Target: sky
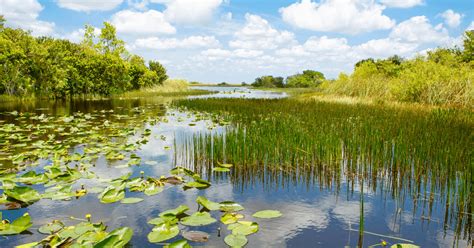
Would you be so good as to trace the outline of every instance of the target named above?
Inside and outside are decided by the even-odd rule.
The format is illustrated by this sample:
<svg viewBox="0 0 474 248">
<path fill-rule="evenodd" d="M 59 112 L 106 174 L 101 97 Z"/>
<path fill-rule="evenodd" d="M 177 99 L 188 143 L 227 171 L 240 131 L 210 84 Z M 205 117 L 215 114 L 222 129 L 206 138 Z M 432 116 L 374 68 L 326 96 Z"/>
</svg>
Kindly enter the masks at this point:
<svg viewBox="0 0 474 248">
<path fill-rule="evenodd" d="M 406 58 L 413 58 L 437 47 L 452 47 L 462 45 L 462 36 L 465 30 L 474 29 L 474 0 L 249 0 L 20 0 L 0 0 L 0 14 L 7 19 L 7 26 L 31 30 L 34 36 L 46 35 L 78 42 L 82 39 L 85 24 L 90 24 L 99 30 L 105 21 L 112 23 L 116 28 L 119 37 L 125 41 L 128 50 L 149 60 L 158 60 L 166 67 L 171 78 L 181 78 L 193 81 L 212 83 L 228 82 L 232 83 L 251 82 L 257 77 L 264 75 L 287 76 L 309 69 L 323 72 L 327 78 L 336 78 L 340 72 L 350 73 L 357 61 L 367 58 L 385 58 L 396 54 Z"/>
</svg>

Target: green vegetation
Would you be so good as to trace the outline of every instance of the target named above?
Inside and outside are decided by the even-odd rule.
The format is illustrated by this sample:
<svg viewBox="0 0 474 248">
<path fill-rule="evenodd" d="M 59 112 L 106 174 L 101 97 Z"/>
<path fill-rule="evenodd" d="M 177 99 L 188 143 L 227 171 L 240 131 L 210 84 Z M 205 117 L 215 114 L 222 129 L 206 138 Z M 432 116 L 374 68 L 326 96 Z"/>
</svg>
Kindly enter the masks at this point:
<svg viewBox="0 0 474 248">
<path fill-rule="evenodd" d="M 306 70 L 300 73 L 286 77 L 286 81 L 283 77 L 265 76 L 259 77 L 255 79 L 255 81 L 251 84 L 253 87 L 274 88 L 299 88 L 318 87 L 322 83 L 323 83 L 325 79 L 324 75 L 320 72 L 311 70 Z"/>
<path fill-rule="evenodd" d="M 470 213 L 469 204 L 472 200 L 472 165 L 473 161 L 472 140 L 474 117 L 469 110 L 410 108 L 402 108 L 389 106 L 357 104 L 352 105 L 314 101 L 302 101 L 294 99 L 264 100 L 226 99 L 194 99 L 176 101 L 177 105 L 193 111 L 205 111 L 213 114 L 218 122 L 229 121 L 234 124 L 223 133 L 201 133 L 184 142 L 181 148 L 198 169 L 209 172 L 217 161 L 227 161 L 235 164 L 231 179 L 236 185 L 246 185 L 258 181 L 271 188 L 296 183 L 303 179 L 310 187 L 311 183 L 337 190 L 342 181 L 365 181 L 375 191 L 379 188 L 389 189 L 394 199 L 403 200 L 406 195 L 417 196 L 428 195 L 432 192 L 438 190 L 445 192 L 450 200 L 450 207 L 445 210 Z M 465 230 L 470 230 L 469 223 L 462 221 L 467 215 L 450 215 L 446 222 L 452 221 L 464 226 Z"/>
<path fill-rule="evenodd" d="M 84 39 L 78 44 L 66 40 L 47 37 L 34 37 L 28 32 L 22 30 L 5 27 L 5 20 L 0 15 L 0 75 L 0 94 L 32 97 L 63 98 L 82 95 L 108 95 L 162 84 L 167 78 L 165 68 L 159 63 L 151 60 L 147 68 L 144 59 L 136 55 L 130 55 L 126 50 L 123 41 L 117 38 L 115 28 L 105 21 L 99 37 L 95 37 L 93 27 L 86 25 Z"/>
<path fill-rule="evenodd" d="M 325 82 L 322 86 L 324 93 L 361 97 L 366 97 L 396 101 L 411 102 L 438 105 L 444 105 L 448 104 L 469 107 L 473 107 L 474 101 L 474 31 L 465 32 L 463 48 L 446 49 L 439 48 L 429 52 L 427 56 L 420 56 L 409 60 L 405 60 L 397 56 L 379 60 L 370 59 L 362 60 L 355 65 L 354 72 L 350 75 L 340 74 L 337 80 Z"/>
</svg>

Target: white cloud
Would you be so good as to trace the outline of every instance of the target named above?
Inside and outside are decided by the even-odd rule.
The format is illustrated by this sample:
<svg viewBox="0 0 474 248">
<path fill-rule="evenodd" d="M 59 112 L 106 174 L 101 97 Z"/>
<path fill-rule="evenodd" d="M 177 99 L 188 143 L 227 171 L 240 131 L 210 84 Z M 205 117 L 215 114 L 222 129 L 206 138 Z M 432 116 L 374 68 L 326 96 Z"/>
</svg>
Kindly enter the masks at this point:
<svg viewBox="0 0 474 248">
<path fill-rule="evenodd" d="M 429 21 L 425 16 L 415 16 L 405 21 L 400 23 L 395 27 L 394 27 L 389 36 L 390 38 L 395 40 L 402 41 L 417 43 L 431 43 L 442 44 L 446 42 L 449 38 L 448 31 L 440 24 L 436 26 L 432 26 Z"/>
<path fill-rule="evenodd" d="M 440 14 L 443 19 L 448 26 L 454 28 L 459 26 L 461 22 L 463 15 L 457 13 L 450 9 L 449 9 L 444 12 Z"/>
<path fill-rule="evenodd" d="M 37 36 L 46 35 L 52 34 L 54 31 L 55 23 L 38 20 L 39 13 L 43 10 L 43 6 L 36 0 L 2 0 L 1 3 L 0 14 L 4 16 L 6 20 L 7 25 L 24 29 L 31 30 L 33 35 Z"/>
<path fill-rule="evenodd" d="M 247 14 L 245 15 L 246 21 L 244 27 L 237 31 L 234 35 L 236 39 L 229 42 L 229 46 L 233 48 L 250 49 L 274 49 L 282 45 L 288 45 L 296 43 L 293 33 L 286 31 L 279 31 L 275 29 L 264 19 L 257 15 Z"/>
<path fill-rule="evenodd" d="M 145 12 L 140 12 L 129 10 L 124 10 L 114 14 L 111 19 L 111 23 L 116 27 L 118 32 L 122 33 L 139 34 L 155 34 L 157 33 L 172 34 L 176 32 L 176 29 L 169 23 L 165 19 L 163 13 L 155 10 L 149 10 Z"/>
<path fill-rule="evenodd" d="M 395 25 L 395 21 L 382 13 L 385 8 L 385 6 L 376 3 L 372 0 L 324 0 L 319 3 L 308 0 L 303 0 L 286 7 L 279 9 L 284 21 L 296 27 L 317 31 L 336 32 L 350 34 L 355 34 L 377 30 L 389 29 Z"/>
<path fill-rule="evenodd" d="M 413 53 L 417 49 L 418 45 L 414 43 L 410 43 L 402 42 L 394 40 L 387 38 L 383 39 L 379 39 L 371 40 L 359 45 L 354 48 L 354 52 L 355 58 L 359 58 L 359 59 L 371 57 L 376 58 L 383 58 L 397 54 L 401 56 L 407 56 Z"/>
<path fill-rule="evenodd" d="M 124 0 L 103 0 L 99 1 L 95 0 L 57 0 L 57 4 L 62 8 L 71 9 L 71 10 L 88 12 L 91 11 L 104 11 L 111 10 L 115 8 L 120 5 L 123 1 Z"/>
<path fill-rule="evenodd" d="M 263 55 L 263 51 L 258 50 L 238 49 L 233 50 L 217 49 L 207 49 L 209 50 L 202 51 L 201 54 L 203 56 L 210 60 L 228 59 L 235 58 L 241 58 L 245 59 L 250 58 L 254 58 Z"/>
<path fill-rule="evenodd" d="M 169 38 L 149 37 L 150 38 L 137 39 L 134 43 L 133 48 L 158 49 L 165 50 L 170 49 L 181 48 L 190 49 L 194 48 L 213 47 L 218 47 L 220 44 L 218 40 L 213 36 L 191 36 L 183 39 Z"/>
<path fill-rule="evenodd" d="M 408 8 L 413 7 L 419 5 L 421 5 L 425 2 L 422 0 L 381 0 L 380 2 L 386 6 L 388 7 L 399 8 Z"/>
<path fill-rule="evenodd" d="M 200 24 L 205 23 L 211 20 L 213 15 L 215 11 L 223 2 L 222 0 L 201 0 L 197 1 L 187 0 L 150 0 L 150 2 L 158 3 L 162 3 L 166 5 L 165 11 L 163 12 L 166 17 L 166 19 L 174 23 L 187 24 Z"/>
</svg>

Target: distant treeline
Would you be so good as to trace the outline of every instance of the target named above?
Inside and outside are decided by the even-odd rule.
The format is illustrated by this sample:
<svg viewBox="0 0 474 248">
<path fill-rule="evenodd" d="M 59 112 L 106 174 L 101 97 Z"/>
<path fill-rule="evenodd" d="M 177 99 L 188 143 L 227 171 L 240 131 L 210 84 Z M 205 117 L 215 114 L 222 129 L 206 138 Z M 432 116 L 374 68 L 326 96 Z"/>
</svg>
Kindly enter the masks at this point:
<svg viewBox="0 0 474 248">
<path fill-rule="evenodd" d="M 34 37 L 27 31 L 5 27 L 5 19 L 0 15 L 0 94 L 23 96 L 31 96 L 55 98 L 64 98 L 69 96 L 86 95 L 108 95 L 160 84 L 167 79 L 166 70 L 159 62 L 151 61 L 146 65 L 142 57 L 130 54 L 126 51 L 124 41 L 117 38 L 115 27 L 105 21 L 99 36 L 95 36 L 93 27 L 86 25 L 84 38 L 79 44 L 63 39 L 57 39 L 49 37 Z"/>
<path fill-rule="evenodd" d="M 306 70 L 301 73 L 289 76 L 285 79 L 283 77 L 265 76 L 260 77 L 256 78 L 254 82 L 251 85 L 255 87 L 260 87 L 271 88 L 273 87 L 282 88 L 286 87 L 293 88 L 317 87 L 325 81 L 324 74 L 320 72 L 311 70 Z"/>
</svg>

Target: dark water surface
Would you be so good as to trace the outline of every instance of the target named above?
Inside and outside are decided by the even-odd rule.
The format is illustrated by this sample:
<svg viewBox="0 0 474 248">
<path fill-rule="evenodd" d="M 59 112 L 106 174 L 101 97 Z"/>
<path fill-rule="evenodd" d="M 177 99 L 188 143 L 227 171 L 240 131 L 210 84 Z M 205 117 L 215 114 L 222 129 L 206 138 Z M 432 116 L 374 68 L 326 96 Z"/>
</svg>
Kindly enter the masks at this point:
<svg viewBox="0 0 474 248">
<path fill-rule="evenodd" d="M 153 196 L 147 196 L 142 193 L 127 192 L 127 197 L 141 197 L 145 200 L 136 204 L 101 204 L 97 198 L 97 194 L 90 193 L 83 197 L 69 201 L 57 201 L 43 199 L 25 208 L 1 211 L 4 219 L 15 219 L 27 212 L 32 216 L 33 227 L 29 229 L 32 233 L 0 238 L 0 247 L 8 247 L 40 240 L 45 237 L 35 229 L 58 218 L 67 224 L 76 224 L 68 216 L 82 217 L 88 213 L 92 214 L 93 220 L 105 222 L 111 230 L 123 226 L 130 227 L 135 231 L 130 246 L 135 247 L 152 247 L 157 245 L 148 242 L 147 235 L 153 227 L 147 221 L 158 216 L 160 212 L 185 204 L 190 207 L 190 213 L 197 210 L 196 197 L 202 195 L 213 201 L 233 200 L 246 207 L 242 212 L 247 219 L 259 222 L 259 231 L 249 236 L 248 247 L 355 247 L 360 243 L 359 227 L 362 212 L 364 221 L 363 247 L 379 244 L 382 239 L 390 243 L 411 243 L 424 247 L 469 247 L 472 243 L 472 212 L 460 214 L 450 208 L 444 189 L 435 187 L 435 192 L 427 190 L 425 195 L 414 196 L 409 193 L 394 197 L 390 189 L 379 187 L 375 190 L 366 182 L 355 181 L 343 176 L 340 182 L 323 182 L 325 178 L 296 176 L 293 172 L 278 174 L 278 178 L 270 179 L 264 175 L 237 175 L 233 177 L 225 173 L 210 173 L 204 168 L 192 168 L 196 163 L 186 150 L 182 149 L 184 142 L 197 133 L 223 133 L 227 128 L 197 114 L 168 107 L 173 98 L 158 97 L 142 99 L 116 99 L 63 102 L 0 103 L 0 126 L 18 122 L 17 115 L 11 115 L 12 111 L 33 113 L 37 116 L 57 116 L 70 115 L 77 112 L 90 113 L 97 118 L 97 126 L 103 129 L 105 120 L 126 127 L 127 121 L 111 116 L 116 114 L 132 116 L 146 120 L 139 131 L 121 142 L 128 142 L 138 138 L 140 130 L 151 129 L 150 139 L 136 153 L 141 159 L 140 166 L 122 167 L 117 165 L 127 163 L 122 161 L 108 162 L 102 155 L 94 162 L 96 166 L 92 170 L 101 178 L 115 178 L 128 173 L 139 177 L 142 170 L 145 175 L 154 177 L 167 176 L 171 168 L 178 166 L 186 166 L 199 172 L 213 184 L 205 190 L 192 189 L 184 191 L 181 186 L 166 186 L 163 192 Z M 207 231 L 211 236 L 207 243 L 190 243 L 194 246 L 227 247 L 223 240 L 228 231 L 223 223 L 218 222 L 204 227 L 181 227 L 185 229 Z M 281 94 L 235 89 L 230 89 L 231 93 L 220 92 L 217 96 L 240 97 L 245 94 L 254 97 L 285 97 Z M 265 209 L 274 209 L 283 212 L 283 217 L 268 220 L 251 218 L 252 213 Z M 2 167 L 12 166 L 8 158 L 12 154 L 0 153 Z M 83 183 L 88 187 L 99 185 L 98 180 L 82 179 L 76 185 Z M 25 167 L 41 171 L 41 167 L 52 162 L 47 160 L 41 160 L 39 167 Z M 82 146 L 76 146 L 70 153 L 83 151 Z M 157 165 L 147 165 L 144 161 L 156 161 Z M 220 213 L 210 212 L 216 218 L 220 218 Z M 361 212 L 361 192 L 364 205 Z M 221 227 L 221 238 L 216 234 Z M 180 239 L 179 235 L 171 241 Z M 34 186 L 41 191 L 42 187 Z"/>
</svg>

